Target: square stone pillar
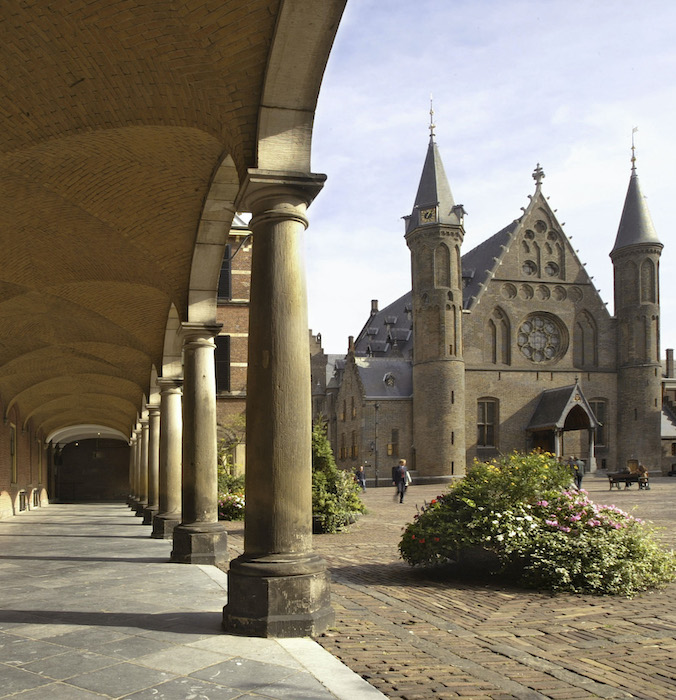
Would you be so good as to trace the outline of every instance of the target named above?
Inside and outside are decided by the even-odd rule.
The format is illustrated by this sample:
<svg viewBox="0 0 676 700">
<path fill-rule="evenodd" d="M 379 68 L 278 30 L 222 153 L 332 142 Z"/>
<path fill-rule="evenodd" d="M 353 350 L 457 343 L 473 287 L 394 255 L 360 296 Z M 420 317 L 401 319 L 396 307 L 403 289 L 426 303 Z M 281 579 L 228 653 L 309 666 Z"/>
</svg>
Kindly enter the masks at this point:
<svg viewBox="0 0 676 700">
<path fill-rule="evenodd" d="M 307 222 L 305 209 L 322 187 L 324 176 L 299 176 L 252 169 L 244 186 L 244 209 L 253 212 L 250 227 L 254 235 L 251 289 L 247 394 L 247 437 L 245 547 L 244 554 L 231 562 L 228 577 L 228 602 L 224 609 L 224 626 L 227 631 L 252 636 L 283 637 L 321 634 L 333 620 L 328 577 L 324 560 L 312 552 L 311 393 L 306 287 L 303 260 L 303 237 Z"/>
<path fill-rule="evenodd" d="M 182 449 L 182 379 L 174 378 L 158 378 L 160 390 L 160 435 L 159 458 L 159 512 L 153 519 L 152 537 L 167 539 L 172 537 L 174 529 L 181 522 L 181 479 Z"/>
<path fill-rule="evenodd" d="M 225 528 L 218 520 L 216 405 L 214 339 L 222 326 L 216 324 L 184 323 L 181 328 L 184 342 L 183 428 L 182 474 L 182 521 L 173 531 L 173 548 L 170 560 L 182 563 L 218 565 L 227 561 L 227 534 Z"/>
</svg>

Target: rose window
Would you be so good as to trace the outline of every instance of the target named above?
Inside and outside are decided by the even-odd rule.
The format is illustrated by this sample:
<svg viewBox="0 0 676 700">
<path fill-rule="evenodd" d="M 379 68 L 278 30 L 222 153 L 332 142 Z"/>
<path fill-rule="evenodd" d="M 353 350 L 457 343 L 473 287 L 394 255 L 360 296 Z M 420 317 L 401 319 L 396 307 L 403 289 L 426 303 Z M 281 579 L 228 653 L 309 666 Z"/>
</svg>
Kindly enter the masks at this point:
<svg viewBox="0 0 676 700">
<path fill-rule="evenodd" d="M 517 344 L 522 354 L 531 361 L 537 363 L 549 361 L 559 356 L 564 349 L 564 341 L 559 324 L 551 317 L 544 315 L 535 315 L 530 317 L 520 325 L 517 337 Z"/>
</svg>

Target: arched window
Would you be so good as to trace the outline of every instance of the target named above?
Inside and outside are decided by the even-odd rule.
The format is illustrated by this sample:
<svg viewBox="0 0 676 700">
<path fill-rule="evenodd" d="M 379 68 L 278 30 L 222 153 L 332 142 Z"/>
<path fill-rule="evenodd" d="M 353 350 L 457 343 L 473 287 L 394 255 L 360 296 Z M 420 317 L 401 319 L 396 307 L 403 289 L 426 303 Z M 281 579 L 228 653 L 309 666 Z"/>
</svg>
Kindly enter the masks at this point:
<svg viewBox="0 0 676 700">
<path fill-rule="evenodd" d="M 439 244 L 436 249 L 434 255 L 434 260 L 435 280 L 434 278 L 435 287 L 451 287 L 450 251 L 445 244 Z"/>
<path fill-rule="evenodd" d="M 495 308 L 487 322 L 484 343 L 484 353 L 485 361 L 494 364 L 502 364 L 509 365 L 511 360 L 511 335 L 509 321 L 507 315 L 499 308 Z"/>
<path fill-rule="evenodd" d="M 641 302 L 656 302 L 656 297 L 655 270 L 655 265 L 651 259 L 645 259 L 641 264 L 640 272 L 641 282 Z"/>
<path fill-rule="evenodd" d="M 598 342 L 596 325 L 592 316 L 588 312 L 583 310 L 578 316 L 575 323 L 573 335 L 573 361 L 575 366 L 581 368 L 595 367 L 598 366 Z"/>
</svg>

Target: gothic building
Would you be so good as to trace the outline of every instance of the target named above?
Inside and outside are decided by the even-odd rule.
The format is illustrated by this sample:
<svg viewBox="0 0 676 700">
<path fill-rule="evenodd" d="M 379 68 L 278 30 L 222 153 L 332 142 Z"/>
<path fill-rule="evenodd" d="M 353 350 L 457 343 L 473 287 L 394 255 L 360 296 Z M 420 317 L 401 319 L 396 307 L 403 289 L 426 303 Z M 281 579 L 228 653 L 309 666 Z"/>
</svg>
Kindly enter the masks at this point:
<svg viewBox="0 0 676 700">
<path fill-rule="evenodd" d="M 584 458 L 588 470 L 625 468 L 628 460 L 638 459 L 652 469 L 661 469 L 662 373 L 659 342 L 659 260 L 662 249 L 642 195 L 634 161 L 616 240 L 607 242 L 614 270 L 615 316 L 611 316 L 543 193 L 544 172 L 539 166 L 534 170 L 535 190 L 521 216 L 472 250 L 463 251 L 465 209 L 455 201 L 432 133 L 413 209 L 405 219 L 405 241 L 411 253 L 411 291 L 381 310 L 375 300 L 363 329 L 349 343 L 348 355 L 332 362 L 316 347 L 313 385 L 315 418 L 324 415 L 338 462 L 345 469 L 366 463 L 368 477 L 388 481 L 389 469 L 397 458 L 407 458 L 419 482 L 443 481 L 464 473 L 467 464 L 514 450 L 546 449 L 563 458 L 574 454 Z"/>
</svg>

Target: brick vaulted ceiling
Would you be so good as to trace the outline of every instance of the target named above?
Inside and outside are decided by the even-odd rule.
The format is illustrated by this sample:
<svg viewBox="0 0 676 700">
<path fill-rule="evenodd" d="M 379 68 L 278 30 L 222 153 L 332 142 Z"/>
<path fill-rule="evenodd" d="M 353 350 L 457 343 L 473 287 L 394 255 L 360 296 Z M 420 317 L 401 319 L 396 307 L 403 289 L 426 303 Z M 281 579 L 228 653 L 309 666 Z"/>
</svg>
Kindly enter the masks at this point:
<svg viewBox="0 0 676 700">
<path fill-rule="evenodd" d="M 188 293 L 196 236 L 213 175 L 228 154 L 240 179 L 257 163 L 257 129 L 266 76 L 282 6 L 297 0 L 51 0 L 4 0 L 0 12 L 0 401 L 4 414 L 46 436 L 53 430 L 80 423 L 104 425 L 128 434 L 148 393 L 152 367 L 161 368 L 167 316 L 173 304 L 181 320 L 187 320 Z"/>
</svg>

